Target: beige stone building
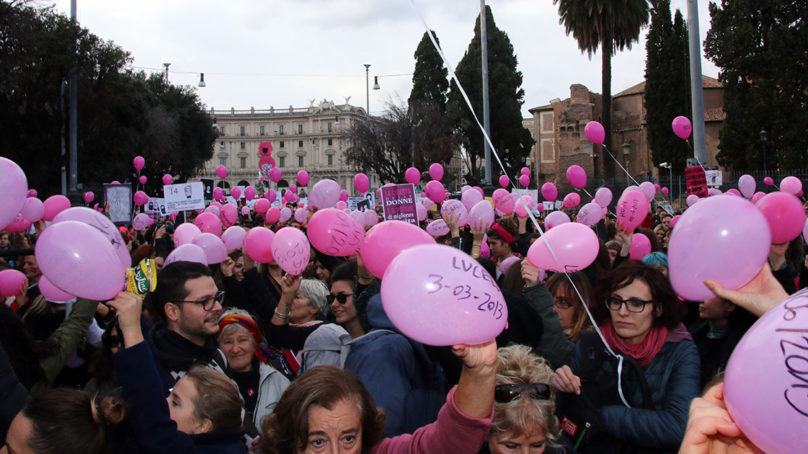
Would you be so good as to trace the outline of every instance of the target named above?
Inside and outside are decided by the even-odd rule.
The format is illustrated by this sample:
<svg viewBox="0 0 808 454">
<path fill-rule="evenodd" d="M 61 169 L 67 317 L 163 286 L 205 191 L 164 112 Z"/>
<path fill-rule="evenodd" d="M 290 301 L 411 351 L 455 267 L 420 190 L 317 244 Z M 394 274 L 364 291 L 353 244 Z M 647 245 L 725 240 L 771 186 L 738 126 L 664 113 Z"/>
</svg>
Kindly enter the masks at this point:
<svg viewBox="0 0 808 454">
<path fill-rule="evenodd" d="M 531 132 L 536 142 L 532 168 L 534 176 L 541 182 L 551 181 L 561 185 L 565 190 L 569 188 L 565 176 L 566 169 L 570 166 L 576 164 L 584 168 L 593 185 L 599 184 L 604 173 L 604 164 L 611 165 L 613 158 L 585 138 L 584 128 L 589 121 L 600 121 L 602 95 L 590 91 L 583 85 L 575 84 L 570 87 L 570 97 L 564 100 L 554 99 L 547 105 L 530 109 L 534 120 Z M 647 139 L 647 128 L 644 100 L 645 81 L 614 95 L 612 99 L 613 116 L 612 127 L 612 154 L 637 181 L 645 181 L 650 170 L 655 177 L 661 172 L 653 165 Z M 718 80 L 703 75 L 706 128 L 707 168 L 718 166 L 716 158 L 719 142 L 719 131 L 725 115 L 723 108 L 723 88 Z M 615 165 L 615 181 L 627 178 L 621 169 Z M 662 181 L 667 182 L 668 169 L 661 169 Z M 674 174 L 681 175 L 684 169 L 673 169 Z"/>
<path fill-rule="evenodd" d="M 279 108 L 239 110 L 220 110 L 210 109 L 209 113 L 219 131 L 219 136 L 214 144 L 213 158 L 205 163 L 198 176 L 215 179 L 218 185 L 227 187 L 252 185 L 258 189 L 261 185 L 259 178 L 259 143 L 269 141 L 273 146 L 272 156 L 283 173 L 283 179 L 277 184 L 265 180 L 264 188 L 286 187 L 290 184 L 296 184 L 297 171 L 306 170 L 310 176 L 309 189 L 320 179 L 332 179 L 339 182 L 342 188 L 355 192 L 352 181 L 357 171 L 345 163 L 344 153 L 350 145 L 344 135 L 354 122 L 366 118 L 365 109 L 347 104 L 336 105 L 333 101 L 322 100 L 318 105 L 312 100 L 308 108 Z M 220 164 L 228 167 L 228 176 L 223 184 L 216 176 L 215 170 Z M 368 174 L 372 187 L 379 187 L 379 180 L 376 175 Z"/>
</svg>

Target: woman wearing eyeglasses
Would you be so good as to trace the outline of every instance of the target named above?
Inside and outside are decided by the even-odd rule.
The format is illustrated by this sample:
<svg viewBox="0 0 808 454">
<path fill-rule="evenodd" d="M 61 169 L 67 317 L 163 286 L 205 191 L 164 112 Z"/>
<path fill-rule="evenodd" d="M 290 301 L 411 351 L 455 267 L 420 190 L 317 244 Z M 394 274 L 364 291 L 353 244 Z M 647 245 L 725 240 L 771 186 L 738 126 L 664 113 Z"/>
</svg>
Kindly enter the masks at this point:
<svg viewBox="0 0 808 454">
<path fill-rule="evenodd" d="M 522 453 L 528 454 L 559 453 L 565 451 L 558 444 L 560 432 L 558 420 L 555 415 L 555 392 L 550 386 L 553 376 L 553 371 L 544 359 L 531 353 L 531 348 L 521 345 L 499 348 L 497 360 L 497 375 L 495 391 L 494 417 L 487 440 L 487 446 L 483 447 L 481 454 L 499 454 Z"/>
<path fill-rule="evenodd" d="M 683 308 L 669 282 L 660 271 L 641 262 L 631 260 L 623 263 L 606 275 L 599 289 L 598 304 L 593 304 L 592 312 L 604 337 L 613 351 L 625 358 L 621 364 L 605 352 L 595 333 L 585 333 L 574 350 L 569 366 L 563 366 L 556 371 L 553 381 L 558 390 L 579 396 L 562 405 L 559 416 L 569 416 L 570 424 L 561 424 L 573 440 L 584 442 L 579 452 L 587 452 L 587 448 L 603 450 L 605 446 L 617 446 L 635 449 L 649 449 L 657 452 L 676 451 L 684 436 L 690 401 L 698 395 L 700 369 L 698 351 L 681 322 Z M 618 381 L 618 367 L 623 373 Z"/>
<path fill-rule="evenodd" d="M 553 309 L 557 313 L 564 331 L 570 341 L 575 342 L 579 340 L 582 331 L 591 329 L 591 324 L 583 304 L 589 305 L 592 288 L 586 275 L 582 272 L 575 272 L 568 275 L 583 298 L 583 302 L 578 296 L 564 273 L 554 273 L 547 281 L 547 286 L 554 299 Z"/>
</svg>

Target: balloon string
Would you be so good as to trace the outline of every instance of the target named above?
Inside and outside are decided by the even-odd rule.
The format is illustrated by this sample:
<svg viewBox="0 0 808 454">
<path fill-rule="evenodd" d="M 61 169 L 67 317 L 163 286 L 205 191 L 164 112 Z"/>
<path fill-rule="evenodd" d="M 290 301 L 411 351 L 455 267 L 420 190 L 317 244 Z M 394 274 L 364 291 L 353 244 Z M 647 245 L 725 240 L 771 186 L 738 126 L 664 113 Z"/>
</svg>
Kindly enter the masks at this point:
<svg viewBox="0 0 808 454">
<path fill-rule="evenodd" d="M 512 186 L 516 187 L 513 180 L 508 175 L 502 162 L 489 136 L 480 122 L 466 93 L 462 85 L 458 79 L 452 66 L 437 43 L 431 29 L 420 11 L 416 6 L 414 0 L 410 0 L 411 5 L 421 21 L 431 42 L 446 66 L 450 75 L 455 82 L 469 110 L 491 150 L 492 155 L 494 156 L 502 171 Z M 618 364 L 622 364 L 623 357 L 612 350 L 596 323 L 594 318 L 586 304 L 582 304 L 595 330 L 609 354 L 618 359 Z M 559 269 L 564 269 L 564 273 L 581 302 L 585 301 L 569 275 L 561 264 L 554 250 L 548 241 L 545 241 L 549 251 Z M 521 203 L 541 237 L 545 237 L 545 233 L 534 216 L 531 210 L 528 209 L 523 199 L 519 197 L 516 203 Z M 623 395 L 622 390 L 619 391 L 621 400 L 625 406 L 630 407 Z"/>
</svg>

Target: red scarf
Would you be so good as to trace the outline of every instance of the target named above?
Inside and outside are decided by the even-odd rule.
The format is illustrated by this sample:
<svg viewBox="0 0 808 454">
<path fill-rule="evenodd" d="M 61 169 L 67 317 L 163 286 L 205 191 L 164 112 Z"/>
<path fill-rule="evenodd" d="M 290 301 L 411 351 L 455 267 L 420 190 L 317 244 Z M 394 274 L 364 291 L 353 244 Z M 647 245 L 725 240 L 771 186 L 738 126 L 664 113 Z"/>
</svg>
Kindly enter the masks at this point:
<svg viewBox="0 0 808 454">
<path fill-rule="evenodd" d="M 645 338 L 641 343 L 634 345 L 628 345 L 616 332 L 611 321 L 607 321 L 599 327 L 610 347 L 636 359 L 639 365 L 643 367 L 651 363 L 652 361 L 662 348 L 668 336 L 668 329 L 665 327 L 652 327 Z"/>
</svg>

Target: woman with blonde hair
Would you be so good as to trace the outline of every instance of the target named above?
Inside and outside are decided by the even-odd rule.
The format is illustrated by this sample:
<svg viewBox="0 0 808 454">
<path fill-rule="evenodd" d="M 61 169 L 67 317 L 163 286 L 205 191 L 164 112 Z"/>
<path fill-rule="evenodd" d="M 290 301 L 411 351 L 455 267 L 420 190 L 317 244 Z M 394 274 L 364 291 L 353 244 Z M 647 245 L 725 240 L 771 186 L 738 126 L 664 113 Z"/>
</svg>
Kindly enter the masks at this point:
<svg viewBox="0 0 808 454">
<path fill-rule="evenodd" d="M 592 329 L 591 323 L 584 307 L 589 305 L 592 289 L 589 280 L 583 272 L 575 272 L 568 275 L 580 293 L 581 299 L 570 284 L 569 280 L 564 273 L 554 273 L 547 281 L 547 286 L 554 299 L 554 310 L 558 315 L 565 333 L 571 342 L 577 342 L 580 338 L 581 331 Z"/>
</svg>

